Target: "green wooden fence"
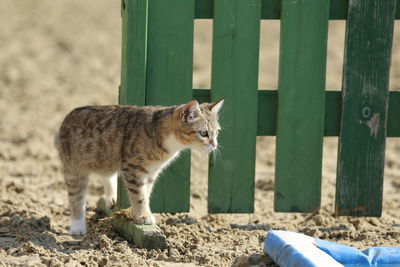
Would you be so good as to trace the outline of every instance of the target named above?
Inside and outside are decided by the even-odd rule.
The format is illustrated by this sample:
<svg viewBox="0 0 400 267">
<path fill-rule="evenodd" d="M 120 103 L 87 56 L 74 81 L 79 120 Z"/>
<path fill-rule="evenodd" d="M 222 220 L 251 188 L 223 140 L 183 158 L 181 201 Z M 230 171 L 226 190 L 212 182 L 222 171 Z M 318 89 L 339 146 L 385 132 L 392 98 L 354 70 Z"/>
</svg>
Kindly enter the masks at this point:
<svg viewBox="0 0 400 267">
<path fill-rule="evenodd" d="M 123 35 L 122 48 L 122 74 L 120 90 L 120 103 L 136 105 L 169 105 L 183 103 L 193 98 L 203 102 L 224 98 L 226 111 L 222 119 L 224 128 L 218 141 L 223 145 L 222 158 L 215 166 L 210 159 L 209 170 L 208 209 L 210 213 L 253 213 L 256 136 L 277 136 L 276 143 L 275 210 L 287 212 L 315 212 L 320 206 L 323 136 L 339 136 L 339 145 L 336 204 L 336 215 L 381 216 L 385 142 L 386 137 L 400 137 L 400 91 L 388 91 L 390 62 L 394 20 L 400 18 L 400 0 L 300 0 L 122 0 Z M 185 212 L 189 211 L 190 187 L 190 154 L 188 151 L 164 173 L 156 184 L 151 203 L 153 212 Z M 260 20 L 281 19 L 279 79 L 278 90 L 258 90 Z M 213 19 L 212 81 L 210 90 L 192 88 L 193 60 L 193 31 L 194 19 Z M 347 20 L 342 91 L 325 91 L 328 21 L 337 19 Z M 125 190 L 120 180 L 118 203 L 123 208 L 129 206 Z"/>
</svg>

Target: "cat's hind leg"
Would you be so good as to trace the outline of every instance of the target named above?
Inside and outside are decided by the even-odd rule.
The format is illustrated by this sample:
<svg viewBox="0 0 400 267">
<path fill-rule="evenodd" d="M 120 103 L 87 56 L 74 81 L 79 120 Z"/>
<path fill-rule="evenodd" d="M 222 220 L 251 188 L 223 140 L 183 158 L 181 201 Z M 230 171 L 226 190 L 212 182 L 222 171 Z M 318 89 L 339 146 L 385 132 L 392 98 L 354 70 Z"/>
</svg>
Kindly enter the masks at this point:
<svg viewBox="0 0 400 267">
<path fill-rule="evenodd" d="M 70 226 L 69 235 L 82 235 L 86 234 L 86 197 L 88 181 L 88 175 L 76 175 L 65 173 L 64 176 L 65 182 L 67 186 L 69 200 L 70 210 Z"/>
<path fill-rule="evenodd" d="M 105 201 L 107 208 L 111 209 L 115 206 L 117 198 L 117 194 L 118 174 L 114 173 L 110 175 L 100 175 L 102 176 L 101 178 L 104 189 L 104 194 L 102 197 Z"/>
</svg>

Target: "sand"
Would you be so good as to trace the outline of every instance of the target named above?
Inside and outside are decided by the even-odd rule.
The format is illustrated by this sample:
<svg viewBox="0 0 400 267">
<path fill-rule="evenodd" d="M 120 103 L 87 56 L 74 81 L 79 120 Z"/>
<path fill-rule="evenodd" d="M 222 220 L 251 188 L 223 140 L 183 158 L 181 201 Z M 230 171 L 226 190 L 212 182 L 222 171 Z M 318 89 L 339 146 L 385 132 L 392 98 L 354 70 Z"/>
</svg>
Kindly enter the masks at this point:
<svg viewBox="0 0 400 267">
<path fill-rule="evenodd" d="M 110 229 L 108 218 L 101 218 L 95 212 L 96 201 L 103 191 L 95 176 L 90 183 L 87 216 L 89 231 L 85 237 L 74 238 L 67 235 L 68 223 L 67 195 L 60 169 L 60 163 L 53 145 L 53 136 L 66 113 L 76 106 L 98 104 L 116 104 L 117 100 L 120 71 L 121 20 L 118 1 L 97 0 L 39 1 L 20 0 L 0 2 L 0 42 L 1 46 L 0 61 L 0 266 L 231 266 L 275 266 L 262 251 L 263 240 L 270 229 L 282 229 L 300 232 L 316 237 L 353 245 L 361 249 L 371 246 L 390 246 L 400 244 L 400 139 L 389 139 L 387 145 L 383 211 L 382 218 L 333 217 L 333 208 L 336 170 L 337 138 L 325 138 L 324 145 L 322 208 L 316 214 L 278 213 L 273 212 L 273 192 L 275 141 L 274 137 L 258 137 L 257 144 L 255 214 L 207 215 L 207 158 L 193 152 L 191 213 L 187 214 L 157 214 L 159 225 L 167 235 L 167 249 L 163 251 L 140 249 L 122 239 Z M 279 21 L 262 22 L 260 88 L 276 88 L 277 80 L 279 40 Z M 210 88 L 211 34 L 210 21 L 197 21 L 195 28 L 194 88 Z M 341 88 L 341 74 L 343 58 L 344 22 L 331 22 L 329 39 L 327 89 Z M 400 24 L 396 23 L 391 89 L 400 89 Z"/>
</svg>

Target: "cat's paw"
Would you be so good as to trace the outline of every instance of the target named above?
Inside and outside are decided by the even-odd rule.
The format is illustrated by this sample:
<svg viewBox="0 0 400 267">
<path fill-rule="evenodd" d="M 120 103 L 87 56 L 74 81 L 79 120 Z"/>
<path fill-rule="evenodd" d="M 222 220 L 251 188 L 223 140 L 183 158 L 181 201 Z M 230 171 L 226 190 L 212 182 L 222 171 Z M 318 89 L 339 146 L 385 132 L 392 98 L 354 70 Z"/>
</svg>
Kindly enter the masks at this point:
<svg viewBox="0 0 400 267">
<path fill-rule="evenodd" d="M 86 228 L 86 223 L 84 218 L 82 219 L 71 219 L 71 223 L 69 233 L 69 235 L 74 236 L 85 235 L 87 231 Z"/>
<path fill-rule="evenodd" d="M 106 206 L 106 208 L 110 209 L 114 208 L 114 207 L 116 203 L 116 198 L 114 197 L 103 195 L 101 198 L 104 202 Z"/>
<path fill-rule="evenodd" d="M 136 216 L 132 218 L 134 223 L 137 224 L 144 224 L 149 225 L 157 223 L 155 217 L 151 214 L 144 214 L 146 215 L 138 216 L 136 218 Z"/>
</svg>

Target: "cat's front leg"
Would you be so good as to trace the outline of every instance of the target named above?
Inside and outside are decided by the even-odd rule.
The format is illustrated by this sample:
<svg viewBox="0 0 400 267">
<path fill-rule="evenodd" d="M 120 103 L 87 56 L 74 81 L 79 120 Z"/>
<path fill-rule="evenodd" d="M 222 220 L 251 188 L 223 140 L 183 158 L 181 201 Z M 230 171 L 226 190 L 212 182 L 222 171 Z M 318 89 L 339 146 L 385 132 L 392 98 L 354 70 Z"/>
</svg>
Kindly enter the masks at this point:
<svg viewBox="0 0 400 267">
<path fill-rule="evenodd" d="M 131 204 L 131 212 L 132 220 L 137 224 L 155 224 L 155 218 L 152 214 L 150 208 L 150 203 L 149 196 L 147 188 L 147 176 L 141 173 L 134 172 L 130 169 L 126 169 L 122 171 L 122 175 L 127 188 Z"/>
<path fill-rule="evenodd" d="M 153 186 L 158 176 L 158 173 L 154 174 L 150 176 L 146 179 L 146 183 L 145 185 L 146 189 L 145 191 L 148 199 L 150 200 L 152 192 Z"/>
</svg>

